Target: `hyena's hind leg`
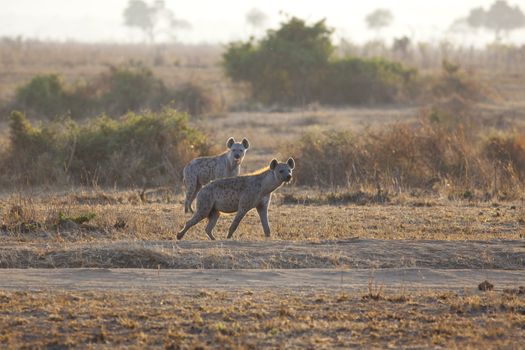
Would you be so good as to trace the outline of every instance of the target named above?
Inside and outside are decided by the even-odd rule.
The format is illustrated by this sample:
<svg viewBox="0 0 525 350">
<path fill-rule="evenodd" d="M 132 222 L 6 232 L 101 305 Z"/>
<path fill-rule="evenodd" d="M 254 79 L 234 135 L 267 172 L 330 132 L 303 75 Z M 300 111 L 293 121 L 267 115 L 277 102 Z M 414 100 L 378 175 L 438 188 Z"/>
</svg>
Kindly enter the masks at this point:
<svg viewBox="0 0 525 350">
<path fill-rule="evenodd" d="M 197 209 L 195 213 L 193 215 L 186 223 L 184 227 L 181 231 L 178 232 L 177 237 L 178 240 L 182 239 L 187 231 L 193 226 L 195 225 L 202 220 L 210 215 L 210 211 L 212 210 L 213 206 L 214 205 L 200 205 L 197 201 Z"/>
<path fill-rule="evenodd" d="M 213 229 L 215 226 L 219 218 L 220 214 L 220 212 L 214 208 L 210 211 L 210 212 L 208 216 L 208 223 L 205 229 L 205 231 L 208 236 L 211 240 L 215 240 L 215 238 L 212 233 Z"/>
<path fill-rule="evenodd" d="M 189 213 L 188 212 L 192 213 L 194 212 L 192 208 L 192 203 L 196 197 L 198 192 L 199 191 L 201 186 L 199 185 L 198 180 L 196 176 L 185 176 L 184 178 L 184 182 L 186 189 L 184 208 L 185 213 Z"/>
</svg>

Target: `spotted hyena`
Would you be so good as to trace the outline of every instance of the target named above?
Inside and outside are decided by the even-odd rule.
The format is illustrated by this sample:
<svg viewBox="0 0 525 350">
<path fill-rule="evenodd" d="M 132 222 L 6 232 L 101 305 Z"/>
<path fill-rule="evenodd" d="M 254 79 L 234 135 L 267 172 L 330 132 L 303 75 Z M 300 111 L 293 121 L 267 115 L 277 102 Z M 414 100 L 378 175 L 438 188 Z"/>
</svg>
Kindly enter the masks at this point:
<svg viewBox="0 0 525 350">
<path fill-rule="evenodd" d="M 249 141 L 245 138 L 240 142 L 236 142 L 232 136 L 227 141 L 227 146 L 228 150 L 221 154 L 216 156 L 202 157 L 194 159 L 187 164 L 183 171 L 183 181 L 186 187 L 185 212 L 193 212 L 191 205 L 201 187 L 213 180 L 221 178 L 236 176 L 240 175 L 240 167 L 249 145 Z"/>
<path fill-rule="evenodd" d="M 295 164 L 293 158 L 289 158 L 286 163 L 279 163 L 275 158 L 271 161 L 269 167 L 264 169 L 257 173 L 234 177 L 215 180 L 203 187 L 197 196 L 196 212 L 186 223 L 184 227 L 177 235 L 177 239 L 182 239 L 188 229 L 207 217 L 208 221 L 205 231 L 209 238 L 215 240 L 212 231 L 217 222 L 221 212 L 230 213 L 237 212 L 229 229 L 227 239 L 231 238 L 240 222 L 249 210 L 256 208 L 266 237 L 270 237 L 270 230 L 268 222 L 268 210 L 272 193 L 284 183 L 290 181 Z"/>
</svg>

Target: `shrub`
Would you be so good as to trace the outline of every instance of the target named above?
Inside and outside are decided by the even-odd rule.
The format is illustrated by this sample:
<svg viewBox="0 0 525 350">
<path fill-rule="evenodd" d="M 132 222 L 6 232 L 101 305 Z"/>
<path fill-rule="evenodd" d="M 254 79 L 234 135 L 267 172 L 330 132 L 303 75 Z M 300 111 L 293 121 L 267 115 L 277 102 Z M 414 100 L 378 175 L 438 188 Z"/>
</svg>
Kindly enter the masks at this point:
<svg viewBox="0 0 525 350">
<path fill-rule="evenodd" d="M 522 182 L 525 182 L 525 137 L 521 134 L 515 134 L 507 135 L 499 133 L 499 134 L 489 136 L 483 145 L 483 152 L 494 167 L 496 179 L 500 176 L 500 182 L 504 184 L 510 182 L 515 178 Z"/>
<path fill-rule="evenodd" d="M 416 76 L 416 70 L 406 68 L 400 64 L 380 59 L 362 59 L 354 58 L 336 59 L 332 56 L 335 50 L 330 40 L 331 31 L 322 20 L 310 25 L 297 18 L 292 18 L 287 22 L 283 23 L 279 29 L 268 31 L 266 37 L 256 43 L 253 38 L 246 42 L 231 43 L 223 57 L 223 67 L 226 73 L 233 81 L 248 83 L 251 88 L 252 97 L 259 102 L 295 105 L 302 105 L 313 102 L 336 104 L 379 102 L 389 102 L 395 100 L 408 91 Z"/>
<path fill-rule="evenodd" d="M 64 120 L 59 123 L 49 123 L 42 127 L 32 126 L 21 112 L 13 112 L 10 121 L 10 144 L 1 166 L 5 169 L 10 169 L 3 174 L 3 182 L 37 185 L 58 183 L 114 185 L 121 186 L 140 186 L 165 184 L 180 180 L 182 168 L 191 159 L 198 155 L 208 153 L 208 145 L 204 136 L 188 126 L 186 115 L 166 108 L 160 113 L 128 114 L 117 120 L 101 117 L 81 126 L 70 120 Z"/>
<path fill-rule="evenodd" d="M 207 89 L 200 85 L 189 82 L 184 84 L 176 90 L 174 92 L 174 103 L 177 109 L 190 114 L 190 115 L 197 116 L 210 112 L 216 108 L 216 101 L 211 97 L 212 93 Z"/>
<path fill-rule="evenodd" d="M 231 44 L 223 56 L 223 66 L 228 76 L 235 81 L 247 82 L 251 85 L 253 97 L 257 100 L 266 103 L 303 104 L 317 99 L 320 79 L 334 49 L 330 41 L 331 30 L 326 27 L 324 20 L 308 25 L 302 20 L 294 17 L 284 24 L 277 30 L 268 31 L 267 36 L 258 43 L 254 43 L 252 40 L 244 43 L 240 42 Z"/>
<path fill-rule="evenodd" d="M 207 113 L 214 109 L 216 105 L 211 92 L 201 86 L 191 83 L 187 83 L 175 91 L 166 87 L 162 80 L 154 76 L 152 72 L 141 64 L 133 63 L 129 65 L 110 67 L 109 71 L 102 74 L 95 81 L 87 82 L 66 88 L 59 76 L 55 75 L 36 76 L 30 83 L 19 88 L 14 102 L 9 106 L 11 110 L 24 110 L 29 117 L 44 118 L 50 119 L 60 116 L 68 115 L 76 119 L 80 119 L 104 114 L 114 117 L 118 117 L 128 112 L 139 112 L 145 110 L 157 112 L 167 105 L 175 105 L 183 111 L 196 115 Z"/>
<path fill-rule="evenodd" d="M 108 114 L 114 116 L 119 116 L 127 112 L 132 111 L 136 112 L 144 109 L 159 110 L 163 106 L 169 103 L 173 97 L 162 81 L 154 76 L 150 70 L 139 64 L 128 66 L 110 67 L 109 73 L 103 74 L 98 83 L 98 89 L 97 93 L 100 97 L 100 101 L 103 111 Z"/>
<path fill-rule="evenodd" d="M 401 124 L 389 126 L 383 129 L 368 131 L 361 134 L 353 134 L 348 131 L 314 132 L 307 133 L 297 142 L 290 146 L 296 159 L 297 169 L 295 173 L 296 182 L 300 185 L 328 187 L 344 187 L 352 185 L 391 189 L 395 191 L 417 189 L 436 191 L 443 188 L 460 189 L 471 197 L 473 189 L 509 196 L 520 194 L 516 189 L 525 185 L 525 139 L 519 134 L 493 135 L 486 139 L 466 132 L 460 124 L 451 130 L 448 126 L 422 121 L 416 125 Z"/>
<path fill-rule="evenodd" d="M 52 122 L 44 127 L 38 127 L 32 126 L 23 114 L 19 112 L 13 112 L 9 119 L 9 145 L 6 152 L 3 157 L 4 160 L 3 169 L 10 169 L 4 173 L 4 180 L 20 182 L 24 183 L 27 182 L 31 183 L 36 179 L 45 184 L 55 183 L 63 180 L 63 170 L 65 159 L 64 151 L 70 141 L 70 137 L 75 125 L 66 120 Z"/>
<path fill-rule="evenodd" d="M 375 102 L 391 102 L 400 99 L 405 92 L 413 85 L 417 74 L 416 70 L 405 67 L 399 63 L 391 62 L 381 59 L 347 58 L 330 62 L 324 79 L 320 98 L 322 103 L 335 104 L 355 104 Z"/>
<path fill-rule="evenodd" d="M 435 80 L 432 86 L 432 91 L 433 97 L 442 98 L 447 98 L 453 96 L 458 96 L 463 99 L 477 101 L 488 98 L 488 94 L 479 83 L 469 77 L 462 71 L 461 67 L 446 60 L 442 61 L 442 72 Z"/>
<path fill-rule="evenodd" d="M 345 131 L 337 132 L 333 131 L 331 132 L 312 132 L 304 134 L 295 147 L 292 152 L 297 160 L 295 173 L 296 183 L 303 185 L 338 186 L 344 186 L 349 184 L 352 179 L 362 174 L 355 173 L 356 168 L 355 164 L 359 164 L 365 154 L 364 150 L 358 146 L 357 141 L 349 131 Z"/>
<path fill-rule="evenodd" d="M 47 75 L 40 75 L 36 76 L 27 84 L 17 89 L 15 99 L 15 103 L 18 108 L 38 113 L 48 118 L 63 114 L 67 111 L 67 94 L 63 83 L 59 76 L 54 74 Z"/>
</svg>

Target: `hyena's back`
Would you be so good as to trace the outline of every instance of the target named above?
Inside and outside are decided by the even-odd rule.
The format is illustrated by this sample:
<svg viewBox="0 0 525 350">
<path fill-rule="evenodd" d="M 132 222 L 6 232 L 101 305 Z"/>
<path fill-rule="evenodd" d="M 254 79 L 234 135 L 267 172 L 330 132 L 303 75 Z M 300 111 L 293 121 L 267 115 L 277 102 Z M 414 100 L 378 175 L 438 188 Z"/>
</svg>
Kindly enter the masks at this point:
<svg viewBox="0 0 525 350">
<path fill-rule="evenodd" d="M 194 159 L 187 164 L 184 168 L 183 173 L 185 183 L 196 180 L 202 186 L 215 179 L 223 177 L 235 176 L 234 174 L 230 175 L 231 171 L 228 171 L 226 161 L 221 159 L 221 156 L 216 156 L 214 157 L 202 157 Z"/>
<path fill-rule="evenodd" d="M 244 176 L 237 177 L 225 178 L 216 180 L 203 187 L 197 196 L 197 210 L 207 210 L 212 208 L 221 212 L 230 213 L 237 211 L 242 196 L 246 197 L 250 183 L 249 178 Z"/>
</svg>

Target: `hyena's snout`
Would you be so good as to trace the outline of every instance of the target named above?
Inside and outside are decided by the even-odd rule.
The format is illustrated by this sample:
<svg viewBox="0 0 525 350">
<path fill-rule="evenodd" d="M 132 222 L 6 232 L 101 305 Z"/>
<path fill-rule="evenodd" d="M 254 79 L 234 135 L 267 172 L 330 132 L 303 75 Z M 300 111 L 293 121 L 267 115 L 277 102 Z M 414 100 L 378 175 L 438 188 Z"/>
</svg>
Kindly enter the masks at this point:
<svg viewBox="0 0 525 350">
<path fill-rule="evenodd" d="M 289 175 L 286 176 L 285 181 L 287 182 L 291 181 L 292 177 L 293 176 L 289 174 Z"/>
</svg>

